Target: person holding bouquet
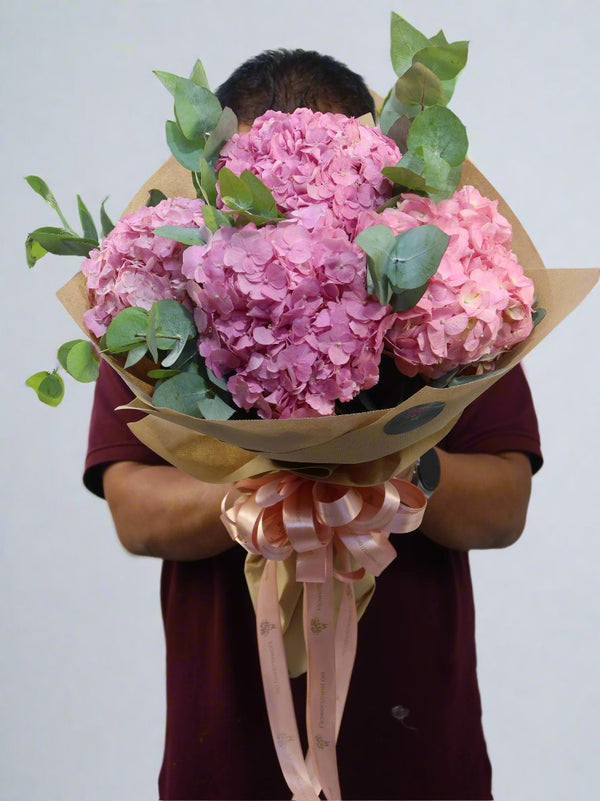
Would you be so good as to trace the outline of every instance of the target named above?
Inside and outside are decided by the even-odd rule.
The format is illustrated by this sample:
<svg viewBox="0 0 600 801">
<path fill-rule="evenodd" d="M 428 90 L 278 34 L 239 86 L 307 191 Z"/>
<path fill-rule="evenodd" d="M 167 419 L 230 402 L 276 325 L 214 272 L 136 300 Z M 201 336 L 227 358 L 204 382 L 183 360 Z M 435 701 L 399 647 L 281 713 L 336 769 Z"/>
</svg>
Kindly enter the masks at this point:
<svg viewBox="0 0 600 801">
<path fill-rule="evenodd" d="M 518 539 L 525 525 L 532 475 L 542 464 L 537 424 L 531 396 L 520 366 L 500 379 L 467 408 L 446 438 L 414 470 L 414 478 L 431 494 L 420 531 L 390 537 L 399 555 L 378 580 L 376 591 L 359 625 L 359 648 L 338 745 L 340 777 L 345 798 L 412 799 L 491 799 L 491 770 L 483 733 L 476 670 L 473 598 L 468 557 L 469 549 L 509 547 Z M 255 637 L 254 613 L 243 577 L 244 552 L 236 547 L 221 521 L 221 502 L 229 486 L 203 483 L 167 464 L 134 437 L 126 423 L 135 419 L 131 412 L 114 410 L 131 400 L 132 394 L 114 371 L 102 364 L 95 394 L 84 480 L 88 488 L 108 501 L 121 544 L 131 553 L 163 559 L 161 595 L 167 650 L 167 720 L 164 758 L 159 781 L 161 799 L 277 799 L 288 794 L 277 765 L 262 696 Z M 222 105 L 234 109 L 243 131 L 269 109 L 291 113 L 300 107 L 357 117 L 376 110 L 363 79 L 329 57 L 306 51 L 268 51 L 241 65 L 216 93 Z M 305 704 L 303 676 L 292 681 L 297 711 Z M 383 393 L 390 390 L 398 374 L 381 378 Z"/>
</svg>

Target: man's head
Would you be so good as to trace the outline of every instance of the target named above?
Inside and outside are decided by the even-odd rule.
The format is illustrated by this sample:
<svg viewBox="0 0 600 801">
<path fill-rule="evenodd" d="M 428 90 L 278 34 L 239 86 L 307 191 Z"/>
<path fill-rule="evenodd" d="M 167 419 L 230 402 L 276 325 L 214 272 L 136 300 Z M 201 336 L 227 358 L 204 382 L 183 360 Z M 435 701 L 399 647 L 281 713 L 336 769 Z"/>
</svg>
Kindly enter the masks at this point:
<svg viewBox="0 0 600 801">
<path fill-rule="evenodd" d="M 313 51 L 296 50 L 268 50 L 245 62 L 216 90 L 216 94 L 223 106 L 227 105 L 235 112 L 241 124 L 251 125 L 255 118 L 270 110 L 277 110 L 290 113 L 301 106 L 317 111 L 342 113 L 348 116 L 358 117 L 369 112 L 375 116 L 374 101 L 363 79 L 344 65 L 332 58 Z"/>
</svg>

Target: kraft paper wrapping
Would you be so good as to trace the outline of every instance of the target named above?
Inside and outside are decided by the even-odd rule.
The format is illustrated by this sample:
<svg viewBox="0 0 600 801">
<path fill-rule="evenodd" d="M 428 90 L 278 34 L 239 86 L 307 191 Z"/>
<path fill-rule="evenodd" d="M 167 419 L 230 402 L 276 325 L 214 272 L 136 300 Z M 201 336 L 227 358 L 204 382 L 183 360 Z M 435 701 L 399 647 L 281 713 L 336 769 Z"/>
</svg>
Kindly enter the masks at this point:
<svg viewBox="0 0 600 801">
<path fill-rule="evenodd" d="M 289 420 L 203 420 L 152 406 L 152 387 L 131 373 L 126 373 L 115 359 L 103 357 L 119 372 L 136 397 L 129 406 L 146 413 L 145 419 L 129 425 L 136 437 L 168 462 L 200 480 L 213 483 L 227 483 L 284 468 L 317 479 L 340 484 L 362 486 L 380 483 L 403 471 L 447 434 L 465 408 L 535 347 L 585 298 L 598 281 L 600 269 L 546 269 L 529 236 L 506 202 L 470 161 L 464 162 L 460 185 L 475 185 L 485 197 L 498 198 L 500 211 L 513 227 L 512 249 L 535 284 L 538 303 L 547 313 L 528 338 L 501 357 L 494 373 L 463 385 L 441 389 L 426 386 L 396 408 L 330 417 Z M 278 564 L 278 583 L 289 665 L 292 676 L 303 672 L 305 658 L 302 645 L 300 587 L 295 581 L 292 561 Z M 171 157 L 142 187 L 125 210 L 126 214 L 145 204 L 150 188 L 160 189 L 168 196 L 196 197 L 188 172 Z M 94 339 L 83 325 L 83 314 L 89 307 L 84 277 L 80 272 L 58 292 L 58 298 L 89 338 Z M 246 571 L 251 594 L 254 600 L 264 560 L 248 556 Z M 359 615 L 364 609 L 373 591 L 373 579 L 355 587 Z"/>
</svg>

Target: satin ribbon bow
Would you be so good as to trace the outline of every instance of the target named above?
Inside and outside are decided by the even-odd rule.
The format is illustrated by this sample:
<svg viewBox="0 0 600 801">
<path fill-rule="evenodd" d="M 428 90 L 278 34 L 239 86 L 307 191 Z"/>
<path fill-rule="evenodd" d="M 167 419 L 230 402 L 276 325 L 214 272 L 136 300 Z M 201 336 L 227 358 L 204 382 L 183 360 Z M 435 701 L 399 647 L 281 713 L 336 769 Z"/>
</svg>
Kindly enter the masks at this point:
<svg viewBox="0 0 600 801">
<path fill-rule="evenodd" d="M 350 487 L 313 481 L 285 471 L 240 481 L 224 496 L 221 518 L 231 537 L 251 553 L 263 556 L 266 560 L 259 587 L 257 606 L 257 633 L 262 676 L 268 715 L 275 746 L 284 777 L 296 801 L 317 801 L 322 787 L 327 799 L 341 799 L 335 749 L 355 656 L 357 620 L 352 583 L 368 572 L 378 576 L 397 555 L 388 538 L 390 532 L 407 533 L 419 527 L 426 505 L 425 496 L 418 488 L 406 481 L 394 478 L 382 484 L 368 487 Z M 296 553 L 296 580 L 304 583 L 303 615 L 307 660 L 307 727 L 309 751 L 305 761 L 297 728 L 282 635 L 275 562 L 286 559 Z M 334 611 L 333 577 L 345 583 L 337 616 Z M 351 556 L 359 566 L 353 568 Z"/>
</svg>

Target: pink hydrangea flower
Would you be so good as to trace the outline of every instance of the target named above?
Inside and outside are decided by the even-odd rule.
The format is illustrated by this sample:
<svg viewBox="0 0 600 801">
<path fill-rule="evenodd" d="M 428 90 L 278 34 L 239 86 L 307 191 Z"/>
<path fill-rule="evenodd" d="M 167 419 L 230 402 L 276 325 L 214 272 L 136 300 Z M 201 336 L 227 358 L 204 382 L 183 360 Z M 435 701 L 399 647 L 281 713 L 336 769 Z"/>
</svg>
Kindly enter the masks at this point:
<svg viewBox="0 0 600 801">
<path fill-rule="evenodd" d="M 97 249 L 91 251 L 81 268 L 86 278 L 91 307 L 84 315 L 84 323 L 92 333 L 99 337 L 105 332 L 112 319 L 125 308 L 135 306 L 151 309 L 153 302 L 164 299 L 173 299 L 191 306 L 186 291 L 186 281 L 180 273 L 185 246 L 167 238 L 154 235 L 154 229 L 164 225 L 175 225 L 185 227 L 204 227 L 201 210 L 204 201 L 185 198 L 171 198 L 161 201 L 156 207 L 144 207 L 121 218 Z"/>
<path fill-rule="evenodd" d="M 310 417 L 333 414 L 335 400 L 346 401 L 377 382 L 388 309 L 365 291 L 365 256 L 339 228 L 320 227 L 311 232 L 297 222 L 291 221 L 257 229 L 252 223 L 240 229 L 220 228 L 206 245 L 187 248 L 183 261 L 183 274 L 189 278 L 188 291 L 196 307 L 195 320 L 199 333 L 199 351 L 217 377 L 228 376 L 227 386 L 237 405 L 247 410 L 255 407 L 262 418 Z"/>
<path fill-rule="evenodd" d="M 392 326 L 387 335 L 387 343 L 393 351 L 398 369 L 408 376 L 420 374 L 434 379 L 458 367 L 483 359 L 480 370 L 491 369 L 495 358 L 528 336 L 532 329 L 533 282 L 527 277 L 510 248 L 512 233 L 511 224 L 497 211 L 497 201 L 483 197 L 475 187 L 465 186 L 437 205 L 430 199 L 407 194 L 396 208 L 385 210 L 382 214 L 364 213 L 359 224 L 361 229 L 376 224 L 386 224 L 396 233 L 431 222 L 450 235 L 450 241 L 436 273 L 430 280 L 426 292 L 411 310 L 392 314 Z"/>
<path fill-rule="evenodd" d="M 352 237 L 355 233 L 357 218 L 361 212 L 376 207 L 391 197 L 394 185 L 380 173 L 384 167 L 395 165 L 401 157 L 398 147 L 377 128 L 368 127 L 340 114 L 315 112 L 302 107 L 291 114 L 270 110 L 257 119 L 249 132 L 235 135 L 223 148 L 217 169 L 226 166 L 239 176 L 246 168 L 259 177 L 271 190 L 281 211 L 288 216 L 300 215 L 305 225 L 340 226 Z M 319 205 L 319 210 L 306 211 L 312 205 Z"/>
</svg>

